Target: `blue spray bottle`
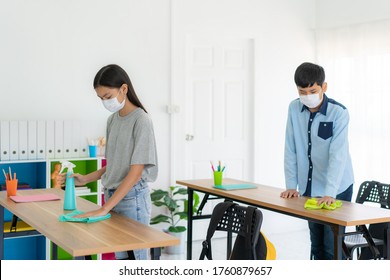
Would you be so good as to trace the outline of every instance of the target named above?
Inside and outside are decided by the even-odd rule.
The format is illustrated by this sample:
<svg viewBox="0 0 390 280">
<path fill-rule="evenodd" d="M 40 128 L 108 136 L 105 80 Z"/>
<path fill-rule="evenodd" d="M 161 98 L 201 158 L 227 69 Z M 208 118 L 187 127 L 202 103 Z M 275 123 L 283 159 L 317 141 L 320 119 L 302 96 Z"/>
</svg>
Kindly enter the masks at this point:
<svg viewBox="0 0 390 280">
<path fill-rule="evenodd" d="M 76 166 L 72 163 L 67 161 L 61 161 L 62 166 L 61 169 L 60 174 L 66 167 L 67 169 L 66 180 L 65 187 L 64 206 L 64 210 L 75 210 L 76 208 L 76 204 L 75 185 L 74 178 L 70 177 L 73 173 L 73 168 Z"/>
</svg>

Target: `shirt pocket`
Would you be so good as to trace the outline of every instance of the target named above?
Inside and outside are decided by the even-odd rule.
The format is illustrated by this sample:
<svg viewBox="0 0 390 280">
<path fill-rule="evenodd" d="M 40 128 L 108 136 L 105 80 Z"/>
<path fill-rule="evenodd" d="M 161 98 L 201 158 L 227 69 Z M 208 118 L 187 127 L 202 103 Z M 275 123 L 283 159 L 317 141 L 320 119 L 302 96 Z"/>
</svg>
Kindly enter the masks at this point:
<svg viewBox="0 0 390 280">
<path fill-rule="evenodd" d="M 329 138 L 333 136 L 333 122 L 320 122 L 318 130 L 318 136 L 323 139 L 326 140 Z"/>
</svg>

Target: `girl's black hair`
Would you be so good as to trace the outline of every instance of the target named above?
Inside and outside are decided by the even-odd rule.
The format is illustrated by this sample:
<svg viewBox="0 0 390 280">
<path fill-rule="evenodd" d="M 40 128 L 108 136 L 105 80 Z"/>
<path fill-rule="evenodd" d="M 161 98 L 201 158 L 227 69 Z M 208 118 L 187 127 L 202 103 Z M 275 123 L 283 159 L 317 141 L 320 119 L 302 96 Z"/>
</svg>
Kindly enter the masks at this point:
<svg viewBox="0 0 390 280">
<path fill-rule="evenodd" d="M 130 102 L 136 106 L 142 108 L 146 112 L 147 112 L 136 94 L 130 79 L 127 73 L 120 66 L 113 64 L 105 66 L 98 71 L 94 79 L 93 84 L 94 89 L 100 86 L 103 86 L 111 88 L 120 88 L 125 83 L 128 87 L 127 96 Z"/>
<path fill-rule="evenodd" d="M 306 62 L 304 63 L 303 63 L 296 69 L 294 78 L 296 86 L 303 88 L 310 87 L 317 83 L 317 85 L 322 86 L 325 80 L 325 73 L 324 68 L 320 66 L 312 63 Z"/>
</svg>

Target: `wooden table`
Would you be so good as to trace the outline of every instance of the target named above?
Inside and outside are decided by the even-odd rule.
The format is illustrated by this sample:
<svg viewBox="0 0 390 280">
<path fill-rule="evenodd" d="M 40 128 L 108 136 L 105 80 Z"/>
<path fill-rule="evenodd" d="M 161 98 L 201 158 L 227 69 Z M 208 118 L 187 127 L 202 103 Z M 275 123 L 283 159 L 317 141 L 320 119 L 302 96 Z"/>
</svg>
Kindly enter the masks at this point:
<svg viewBox="0 0 390 280">
<path fill-rule="evenodd" d="M 103 221 L 88 224 L 84 223 L 58 222 L 58 216 L 71 212 L 63 210 L 63 203 L 64 191 L 57 189 L 36 189 L 32 190 L 24 190 L 16 192 L 18 196 L 41 194 L 57 194 L 62 200 L 38 202 L 16 203 L 6 196 L 6 192 L 0 192 L 0 228 L 4 229 L 4 207 L 27 223 L 58 246 L 62 248 L 74 257 L 88 256 L 98 254 L 121 251 L 130 251 L 138 249 L 152 248 L 152 259 L 158 259 L 161 253 L 160 247 L 178 245 L 180 241 L 179 239 L 154 228 L 142 224 L 119 214 L 111 212 L 111 218 Z M 83 211 L 90 211 L 98 208 L 99 206 L 87 200 L 77 197 L 77 209 Z M 3 259 L 4 249 L 4 237 L 11 233 L 5 234 L 1 229 L 0 238 L 1 238 L 0 259 Z M 24 234 L 28 235 L 28 233 L 19 232 L 18 234 Z"/>
<path fill-rule="evenodd" d="M 213 188 L 213 179 L 186 180 L 178 180 L 176 183 L 187 187 L 189 204 L 188 209 L 192 209 L 193 201 L 193 191 L 197 191 L 242 203 L 303 219 L 323 224 L 330 225 L 334 233 L 334 259 L 342 259 L 342 252 L 343 234 L 345 227 L 386 222 L 390 222 L 390 210 L 367 206 L 362 204 L 347 202 L 343 202 L 342 207 L 335 210 L 308 210 L 303 207 L 308 197 L 300 197 L 288 199 L 281 198 L 280 193 L 284 190 L 282 189 L 228 178 L 223 180 L 223 184 L 252 184 L 258 187 L 254 189 L 231 190 L 229 191 Z M 187 259 L 192 259 L 192 223 L 197 217 L 193 215 L 191 211 L 188 211 L 187 254 Z M 387 256 L 390 256 L 390 231 L 388 230 L 385 236 L 385 245 L 384 250 L 387 250 Z"/>
</svg>

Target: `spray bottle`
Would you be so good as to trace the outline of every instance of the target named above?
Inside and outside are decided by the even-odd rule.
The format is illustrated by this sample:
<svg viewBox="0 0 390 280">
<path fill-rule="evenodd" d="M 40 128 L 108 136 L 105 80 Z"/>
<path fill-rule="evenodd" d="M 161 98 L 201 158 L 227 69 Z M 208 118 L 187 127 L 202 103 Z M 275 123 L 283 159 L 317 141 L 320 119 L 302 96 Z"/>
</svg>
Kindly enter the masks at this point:
<svg viewBox="0 0 390 280">
<path fill-rule="evenodd" d="M 61 161 L 61 169 L 60 174 L 66 168 L 67 168 L 66 181 L 65 187 L 64 206 L 64 210 L 75 210 L 76 208 L 76 204 L 75 185 L 74 178 L 70 177 L 73 173 L 73 168 L 76 167 L 73 163 L 66 161 Z"/>
</svg>

